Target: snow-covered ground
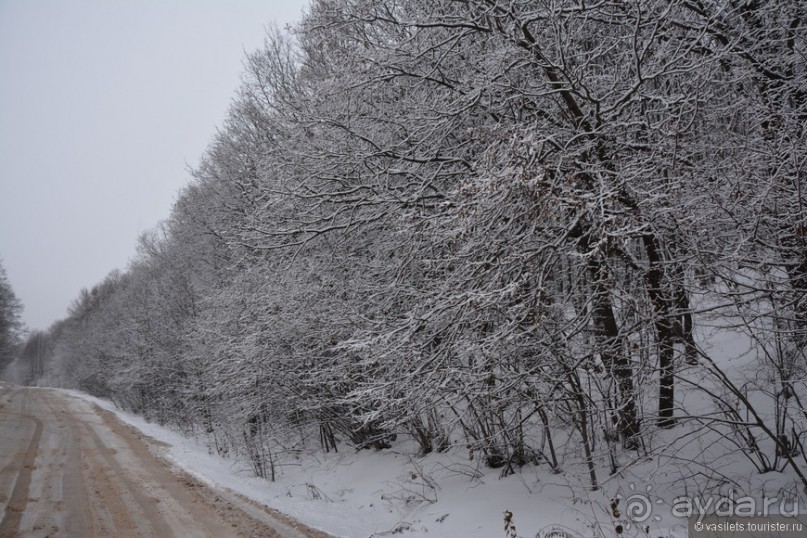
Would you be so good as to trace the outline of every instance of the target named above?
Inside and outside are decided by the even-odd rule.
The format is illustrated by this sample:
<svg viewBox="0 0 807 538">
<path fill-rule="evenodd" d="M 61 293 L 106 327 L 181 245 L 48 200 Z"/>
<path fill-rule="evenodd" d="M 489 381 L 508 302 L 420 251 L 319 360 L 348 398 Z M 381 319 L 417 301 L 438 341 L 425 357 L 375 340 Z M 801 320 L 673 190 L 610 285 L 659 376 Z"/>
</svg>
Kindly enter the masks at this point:
<svg viewBox="0 0 807 538">
<path fill-rule="evenodd" d="M 461 445 L 445 453 L 416 457 L 416 445 L 400 440 L 389 451 L 356 450 L 342 444 L 338 453 L 311 452 L 285 459 L 277 468 L 276 482 L 255 477 L 248 462 L 220 457 L 205 437 L 190 438 L 117 408 L 113 403 L 73 391 L 64 391 L 115 413 L 120 419 L 167 446 L 164 457 L 202 481 L 219 488 L 226 488 L 336 536 L 361 538 L 394 535 L 414 537 L 593 537 L 614 536 L 617 525 L 623 526 L 623 536 L 674 538 L 687 536 L 687 519 L 673 512 L 678 496 L 712 503 L 721 496 L 748 495 L 792 501 L 802 496 L 791 469 L 784 462 L 774 470 L 760 474 L 753 464 L 754 455 L 735 441 L 724 423 L 701 419 L 685 421 L 673 429 L 652 431 L 644 440 L 652 457 L 638 458 L 631 451 L 617 454 L 620 472 L 610 475 L 604 458 L 597 461 L 599 491 L 591 491 L 582 461 L 560 461 L 562 471 L 553 475 L 546 466 L 526 466 L 503 478 L 500 470 L 487 468 L 479 461 L 474 461 Z M 749 391 L 760 368 L 752 342 L 740 331 L 702 322 L 698 342 L 733 382 Z M 702 418 L 714 404 L 707 391 L 722 391 L 704 376 L 702 367 L 683 367 L 677 391 L 678 406 L 683 414 Z M 746 393 L 766 421 L 775 419 L 770 398 L 753 391 Z M 761 435 L 758 440 L 765 455 L 776 452 L 770 440 Z M 509 535 L 505 530 L 505 514 L 510 512 L 517 531 Z M 557 444 L 579 442 L 557 431 Z M 612 499 L 619 499 L 617 516 L 613 512 Z M 565 533 L 551 533 L 551 529 L 565 529 Z"/>
<path fill-rule="evenodd" d="M 500 479 L 500 470 L 489 469 L 471 460 L 458 448 L 446 453 L 417 458 L 408 455 L 415 449 L 405 443 L 381 452 L 366 450 L 358 452 L 347 447 L 337 453 L 304 456 L 293 465 L 281 467 L 276 483 L 254 477 L 248 465 L 212 454 L 204 440 L 189 438 L 117 408 L 113 403 L 75 391 L 64 391 L 113 412 L 123 421 L 168 446 L 165 455 L 170 461 L 210 485 L 226 488 L 287 514 L 311 526 L 340 537 L 362 537 L 396 535 L 411 537 L 504 537 L 504 513 L 510 511 L 519 536 L 533 537 L 540 531 L 558 525 L 578 531 L 571 536 L 597 536 L 596 524 L 609 526 L 614 519 L 607 513 L 611 497 L 621 493 L 619 482 L 605 483 L 601 491 L 591 492 L 583 499 L 576 492 L 585 490 L 580 483 L 567 481 L 565 474 L 555 475 L 529 467 L 514 475 Z"/>
</svg>

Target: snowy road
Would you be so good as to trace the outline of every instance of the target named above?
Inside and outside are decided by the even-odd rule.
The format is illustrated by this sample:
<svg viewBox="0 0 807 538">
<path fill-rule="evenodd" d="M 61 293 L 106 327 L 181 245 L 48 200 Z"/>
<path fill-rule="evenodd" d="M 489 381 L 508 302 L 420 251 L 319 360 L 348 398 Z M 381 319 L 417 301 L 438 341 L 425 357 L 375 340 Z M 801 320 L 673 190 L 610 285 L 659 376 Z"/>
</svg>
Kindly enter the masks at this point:
<svg viewBox="0 0 807 538">
<path fill-rule="evenodd" d="M 183 472 L 168 467 L 154 452 L 160 449 L 157 443 L 118 421 L 112 414 L 89 403 L 56 391 L 0 384 L 0 537 L 25 536 L 37 537 L 54 536 L 85 537 L 122 536 L 217 536 L 319 537 L 324 536 L 282 516 L 275 515 L 229 492 L 211 490 Z"/>
</svg>

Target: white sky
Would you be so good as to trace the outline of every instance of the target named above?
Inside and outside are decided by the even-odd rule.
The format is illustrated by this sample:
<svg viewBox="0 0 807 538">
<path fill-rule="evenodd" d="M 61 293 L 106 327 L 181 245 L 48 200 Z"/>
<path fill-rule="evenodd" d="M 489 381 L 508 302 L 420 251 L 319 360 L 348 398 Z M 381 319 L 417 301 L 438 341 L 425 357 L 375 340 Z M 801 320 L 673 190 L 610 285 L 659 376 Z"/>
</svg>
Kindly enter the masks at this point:
<svg viewBox="0 0 807 538">
<path fill-rule="evenodd" d="M 265 26 L 273 21 L 281 27 L 299 18 L 306 0 L 0 0 L 0 256 L 15 292 L 25 306 L 23 318 L 30 328 L 43 329 L 66 315 L 66 308 L 83 287 L 92 287 L 114 268 L 124 269 L 135 251 L 137 235 L 168 216 L 178 190 L 189 181 L 188 164 L 194 167 L 223 119 L 239 82 L 244 53 L 262 45 Z"/>
</svg>

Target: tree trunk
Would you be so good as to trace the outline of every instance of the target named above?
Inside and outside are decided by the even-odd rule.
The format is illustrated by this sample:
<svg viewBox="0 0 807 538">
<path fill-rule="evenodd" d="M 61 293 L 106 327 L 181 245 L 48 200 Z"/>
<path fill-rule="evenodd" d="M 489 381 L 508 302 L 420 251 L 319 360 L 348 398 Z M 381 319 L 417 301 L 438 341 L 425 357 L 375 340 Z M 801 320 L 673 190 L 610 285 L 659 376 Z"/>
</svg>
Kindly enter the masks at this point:
<svg viewBox="0 0 807 538">
<path fill-rule="evenodd" d="M 601 358 L 606 367 L 616 380 L 619 389 L 617 402 L 618 428 L 626 448 L 634 449 L 639 447 L 640 424 L 637 415 L 633 377 L 633 371 L 629 357 L 625 354 L 606 282 L 607 271 L 602 262 L 596 255 L 592 255 L 588 262 L 588 270 L 593 280 L 594 289 L 593 300 L 593 315 Z"/>
</svg>

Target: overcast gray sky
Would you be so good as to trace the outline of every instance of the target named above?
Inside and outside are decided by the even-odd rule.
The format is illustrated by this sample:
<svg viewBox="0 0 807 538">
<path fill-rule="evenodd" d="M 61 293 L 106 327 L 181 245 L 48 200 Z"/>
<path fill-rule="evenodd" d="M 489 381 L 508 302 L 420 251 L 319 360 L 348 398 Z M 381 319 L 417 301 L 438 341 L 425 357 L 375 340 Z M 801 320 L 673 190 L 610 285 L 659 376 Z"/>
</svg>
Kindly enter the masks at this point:
<svg viewBox="0 0 807 538">
<path fill-rule="evenodd" d="M 114 268 L 124 268 L 134 253 L 138 234 L 167 217 L 178 190 L 189 181 L 186 165 L 195 165 L 223 119 L 239 82 L 244 52 L 260 47 L 266 25 L 273 21 L 281 27 L 299 18 L 306 0 L 0 0 L 0 256 L 16 293 L 25 306 L 23 318 L 29 327 L 43 329 L 66 315 L 66 308 L 83 287 L 92 287 Z"/>
</svg>

